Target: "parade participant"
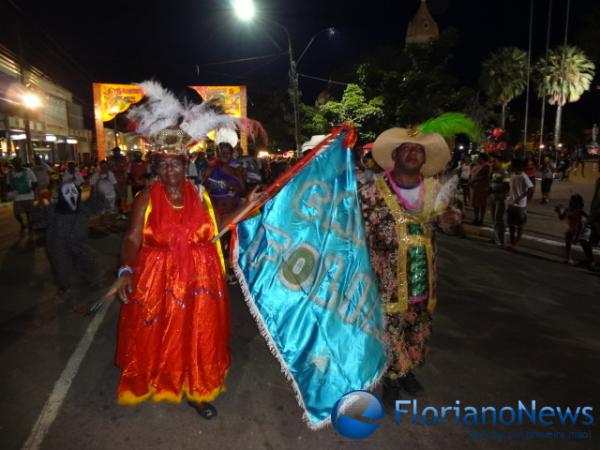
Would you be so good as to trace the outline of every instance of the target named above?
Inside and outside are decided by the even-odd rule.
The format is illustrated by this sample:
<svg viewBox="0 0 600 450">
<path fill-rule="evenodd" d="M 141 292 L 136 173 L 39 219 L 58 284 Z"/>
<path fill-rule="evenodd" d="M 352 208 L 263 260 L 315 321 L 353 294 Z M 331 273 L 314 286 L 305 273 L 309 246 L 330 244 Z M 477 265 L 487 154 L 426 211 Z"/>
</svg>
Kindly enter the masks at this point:
<svg viewBox="0 0 600 450">
<path fill-rule="evenodd" d="M 75 161 L 69 161 L 67 164 L 67 169 L 62 177 L 62 183 L 74 183 L 79 190 L 85 181 L 76 166 Z"/>
<path fill-rule="evenodd" d="M 135 198 L 138 192 L 142 190 L 146 187 L 150 173 L 149 165 L 147 161 L 143 161 L 141 152 L 136 152 L 134 156 L 134 160 L 130 163 L 129 172 L 131 180 L 131 184 L 132 198 Z"/>
<path fill-rule="evenodd" d="M 186 143 L 199 139 L 211 130 L 203 127 L 203 116 L 194 117 L 196 110 L 186 110 L 173 95 L 152 81 L 139 84 L 148 98 L 148 102 L 131 109 L 129 118 L 136 121 L 138 133 L 152 140 L 158 150 L 153 161 L 158 178 L 148 189 L 140 192 L 134 200 L 130 225 L 122 245 L 122 265 L 118 272 L 118 280 L 113 287 L 123 302 L 120 317 L 116 363 L 122 369 L 118 389 L 118 399 L 121 404 L 136 404 L 145 400 L 180 402 L 184 395 L 191 406 L 206 420 L 217 416 L 217 409 L 209 403 L 223 391 L 225 378 L 230 364 L 229 341 L 230 333 L 228 297 L 224 281 L 225 270 L 219 244 L 212 241 L 219 231 L 209 197 L 203 189 L 198 190 L 186 177 L 187 170 Z M 232 216 L 225 214 L 220 218 L 227 224 Z M 210 123 L 206 120 L 207 128 L 216 122 L 214 112 Z M 230 121 L 225 115 L 221 121 Z M 187 122 L 182 123 L 184 112 Z"/>
<path fill-rule="evenodd" d="M 231 162 L 233 154 L 233 148 L 231 144 L 227 142 L 222 142 L 218 144 L 217 157 L 218 155 L 217 164 L 213 167 L 209 167 L 205 172 L 205 181 L 204 183 L 207 187 L 209 195 L 215 206 L 216 212 L 219 217 L 230 213 L 241 205 L 241 198 L 245 191 L 245 184 L 242 175 L 238 169 L 231 167 Z M 236 284 L 236 277 L 232 270 L 228 270 L 227 278 L 228 284 Z M 224 242 L 226 254 L 228 254 L 228 244 L 229 240 L 228 235 Z"/>
<path fill-rule="evenodd" d="M 127 219 L 124 214 L 128 207 L 128 175 L 129 164 L 127 159 L 121 152 L 121 150 L 118 146 L 112 149 L 112 156 L 108 160 L 109 169 L 113 173 L 117 183 L 115 186 L 116 198 L 116 205 L 120 214 L 120 219 Z"/>
<path fill-rule="evenodd" d="M 244 180 L 240 169 L 232 167 L 233 149 L 238 144 L 238 138 L 236 134 L 230 130 L 219 130 L 216 137 L 217 149 L 217 159 L 215 165 L 206 169 L 204 173 L 203 183 L 207 188 L 211 198 L 219 215 L 228 213 L 239 206 L 242 197 L 245 193 L 246 188 Z"/>
<path fill-rule="evenodd" d="M 12 160 L 13 166 L 8 175 L 9 184 L 15 192 L 13 203 L 13 210 L 14 216 L 21 226 L 21 233 L 27 228 L 31 234 L 33 231 L 30 216 L 36 196 L 35 191 L 37 180 L 32 170 L 23 166 L 21 159 L 17 157 Z M 22 215 L 26 215 L 26 224 L 23 220 Z"/>
<path fill-rule="evenodd" d="M 57 288 L 57 295 L 61 296 L 71 287 L 72 275 L 75 271 L 93 288 L 97 288 L 100 282 L 99 271 L 97 265 L 97 255 L 88 243 L 88 212 L 82 209 L 81 192 L 74 182 L 68 182 L 62 184 L 58 189 L 57 201 L 50 216 L 47 233 L 47 252 Z"/>
<path fill-rule="evenodd" d="M 380 296 L 386 315 L 386 338 L 392 358 L 384 385 L 386 397 L 397 398 L 396 392 L 400 387 L 412 395 L 423 389 L 411 371 L 423 363 L 431 333 L 432 312 L 436 304 L 434 246 L 431 226 L 437 215 L 444 212 L 451 196 L 432 176 L 444 170 L 450 158 L 450 150 L 443 137 L 435 133 L 424 133 L 412 129 L 392 128 L 379 135 L 374 144 L 372 154 L 375 161 L 386 172 L 360 188 L 361 207 L 372 266 L 378 281 Z M 454 177 L 454 187 L 459 181 Z"/>
<path fill-rule="evenodd" d="M 91 197 L 94 200 L 100 216 L 100 225 L 106 227 L 111 231 L 114 224 L 114 214 L 116 210 L 116 192 L 115 188 L 117 181 L 113 173 L 109 169 L 109 164 L 105 161 L 100 161 L 100 171 L 94 174 L 90 177 Z"/>
<path fill-rule="evenodd" d="M 36 177 L 37 181 L 37 195 L 38 199 L 44 199 L 49 201 L 50 176 L 54 171 L 51 167 L 50 167 L 43 161 L 39 155 L 34 156 L 34 164 L 31 169 L 34 173 Z"/>
</svg>

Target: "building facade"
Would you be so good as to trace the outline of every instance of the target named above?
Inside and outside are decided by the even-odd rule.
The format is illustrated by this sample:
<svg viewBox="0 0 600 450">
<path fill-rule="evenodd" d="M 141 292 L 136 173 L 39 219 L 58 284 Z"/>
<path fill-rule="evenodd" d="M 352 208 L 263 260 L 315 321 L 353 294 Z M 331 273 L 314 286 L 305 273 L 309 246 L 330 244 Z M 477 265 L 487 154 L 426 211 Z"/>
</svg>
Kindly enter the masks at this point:
<svg viewBox="0 0 600 450">
<path fill-rule="evenodd" d="M 0 157 L 6 160 L 19 155 L 25 161 L 36 155 L 48 162 L 54 163 L 68 161 L 85 162 L 91 158 L 92 142 L 92 131 L 85 128 L 82 106 L 73 101 L 72 93 L 55 83 L 50 78 L 34 67 L 21 67 L 15 54 L 6 47 L 0 46 Z M 34 94 L 41 100 L 41 105 L 34 109 L 27 109 L 22 103 L 22 93 L 25 89 Z M 27 127 L 29 130 L 32 152 L 29 156 L 26 151 Z"/>
</svg>

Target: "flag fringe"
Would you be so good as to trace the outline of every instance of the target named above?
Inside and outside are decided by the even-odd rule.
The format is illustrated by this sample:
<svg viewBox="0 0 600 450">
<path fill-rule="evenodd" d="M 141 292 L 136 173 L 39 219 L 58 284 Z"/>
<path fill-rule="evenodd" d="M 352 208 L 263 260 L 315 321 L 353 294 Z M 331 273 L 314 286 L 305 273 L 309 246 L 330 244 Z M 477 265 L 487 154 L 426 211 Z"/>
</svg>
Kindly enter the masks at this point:
<svg viewBox="0 0 600 450">
<path fill-rule="evenodd" d="M 311 430 L 315 431 L 326 427 L 331 424 L 330 418 L 314 423 L 310 419 L 307 413 L 307 409 L 301 394 L 300 389 L 289 370 L 288 367 L 262 318 L 247 284 L 242 270 L 238 263 L 239 253 L 239 249 L 237 240 L 233 243 L 233 268 L 239 282 L 243 295 L 245 301 L 259 329 L 259 331 L 265 340 L 272 354 L 279 362 L 281 371 L 292 385 L 296 399 L 303 412 L 303 420 Z"/>
</svg>

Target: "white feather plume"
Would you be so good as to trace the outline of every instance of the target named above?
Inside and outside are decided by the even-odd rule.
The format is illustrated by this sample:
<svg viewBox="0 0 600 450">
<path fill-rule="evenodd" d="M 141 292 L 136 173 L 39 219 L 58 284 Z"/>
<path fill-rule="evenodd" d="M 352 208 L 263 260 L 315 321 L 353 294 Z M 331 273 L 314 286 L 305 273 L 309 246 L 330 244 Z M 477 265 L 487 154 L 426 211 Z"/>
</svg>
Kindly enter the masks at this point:
<svg viewBox="0 0 600 450">
<path fill-rule="evenodd" d="M 458 175 L 454 175 L 447 181 L 442 185 L 436 197 L 434 205 L 434 211 L 439 212 L 443 211 L 450 205 L 456 194 L 457 189 L 458 185 Z"/>
<path fill-rule="evenodd" d="M 239 138 L 237 132 L 234 130 L 226 128 L 221 128 L 216 131 L 215 136 L 215 144 L 218 145 L 222 143 L 226 143 L 230 144 L 234 149 L 239 142 Z"/>
<path fill-rule="evenodd" d="M 240 119 L 225 114 L 217 109 L 213 101 L 206 101 L 200 104 L 188 103 L 183 104 L 175 97 L 173 93 L 161 86 L 157 81 L 145 81 L 137 84 L 143 91 L 147 100 L 144 104 L 132 107 L 127 114 L 128 119 L 136 122 L 136 129 L 137 133 L 150 138 L 163 129 L 177 125 L 195 141 L 206 139 L 208 133 L 214 130 L 223 129 L 237 131 L 240 127 Z"/>
<path fill-rule="evenodd" d="M 184 119 L 179 127 L 195 140 L 204 139 L 209 132 L 216 129 L 225 129 L 236 130 L 239 125 L 237 118 L 215 111 L 211 102 L 205 102 L 198 105 L 192 105 L 184 110 Z"/>
<path fill-rule="evenodd" d="M 137 84 L 143 91 L 148 100 L 145 104 L 136 107 L 132 107 L 127 115 L 127 118 L 137 122 L 136 131 L 140 134 L 146 136 L 152 136 L 161 130 L 178 124 L 185 109 L 176 97 L 168 90 L 162 87 L 158 82 L 152 81 L 145 81 Z"/>
</svg>

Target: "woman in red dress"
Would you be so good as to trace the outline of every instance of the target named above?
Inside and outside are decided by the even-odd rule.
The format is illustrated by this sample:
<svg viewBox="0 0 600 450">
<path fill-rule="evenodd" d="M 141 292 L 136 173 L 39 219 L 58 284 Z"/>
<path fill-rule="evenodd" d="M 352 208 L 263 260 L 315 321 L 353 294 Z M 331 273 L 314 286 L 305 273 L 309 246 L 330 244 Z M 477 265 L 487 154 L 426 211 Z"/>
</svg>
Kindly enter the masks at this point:
<svg viewBox="0 0 600 450">
<path fill-rule="evenodd" d="M 230 365 L 229 341 L 230 331 L 228 298 L 224 280 L 225 267 L 219 245 L 211 242 L 217 233 L 217 225 L 208 196 L 186 180 L 188 159 L 182 154 L 162 154 L 155 161 L 158 178 L 147 190 L 140 192 L 134 200 L 130 226 L 122 245 L 122 257 L 124 264 L 120 269 L 118 291 L 123 304 L 120 316 L 116 363 L 122 369 L 118 389 L 118 399 L 121 404 L 136 404 L 146 400 L 180 402 L 184 396 L 202 417 L 209 419 L 217 415 L 217 410 L 209 403 L 224 390 L 224 380 Z M 220 220 L 227 224 L 236 211 Z"/>
</svg>

